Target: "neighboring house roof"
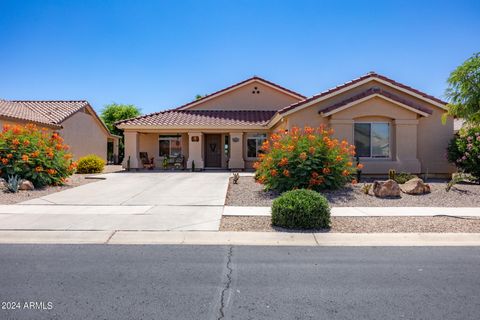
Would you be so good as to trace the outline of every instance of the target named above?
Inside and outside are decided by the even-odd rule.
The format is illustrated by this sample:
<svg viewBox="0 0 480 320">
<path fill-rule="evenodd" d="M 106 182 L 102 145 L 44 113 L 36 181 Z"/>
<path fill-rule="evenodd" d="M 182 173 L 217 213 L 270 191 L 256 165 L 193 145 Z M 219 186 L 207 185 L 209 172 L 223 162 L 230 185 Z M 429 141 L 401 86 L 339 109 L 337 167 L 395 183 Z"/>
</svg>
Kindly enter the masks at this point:
<svg viewBox="0 0 480 320">
<path fill-rule="evenodd" d="M 372 87 L 358 94 L 321 110 L 317 113 L 327 116 L 339 111 L 376 96 L 379 96 L 391 101 L 413 111 L 421 114 L 427 116 L 433 113 L 433 111 L 420 105 L 416 104 L 397 95 L 378 87 Z"/>
<path fill-rule="evenodd" d="M 57 128 L 61 128 L 61 125 L 53 122 L 53 121 L 42 114 L 35 111 L 28 107 L 24 106 L 16 101 L 12 101 L 0 100 L 0 117 L 5 118 L 12 120 L 17 120 L 26 121 L 50 127 Z"/>
<path fill-rule="evenodd" d="M 108 129 L 98 116 L 94 109 L 90 105 L 86 100 L 73 100 L 69 101 L 63 100 L 53 100 L 43 101 L 39 100 L 35 101 L 31 100 L 0 100 L 0 117 L 31 122 L 55 128 L 62 128 L 62 123 L 76 113 L 84 108 L 88 109 L 90 113 L 103 129 L 111 136 L 111 134 Z"/>
<path fill-rule="evenodd" d="M 202 102 L 204 102 L 213 98 L 231 91 L 238 88 L 249 84 L 253 82 L 257 81 L 285 93 L 298 99 L 305 99 L 306 97 L 296 92 L 269 81 L 257 76 L 253 76 L 253 77 L 237 83 L 225 88 L 188 103 L 176 108 L 178 110 L 184 110 L 194 106 Z"/>
<path fill-rule="evenodd" d="M 11 102 L 18 104 L 19 108 L 27 108 L 43 116 L 51 121 L 51 123 L 60 124 L 69 117 L 88 105 L 88 102 L 83 100 L 75 101 L 35 101 L 17 100 Z"/>
<path fill-rule="evenodd" d="M 362 84 L 372 80 L 376 80 L 380 82 L 408 92 L 440 107 L 444 108 L 447 103 L 435 97 L 408 86 L 395 81 L 387 77 L 374 72 L 369 72 L 369 73 L 353 80 L 347 82 L 343 84 L 327 90 L 308 98 L 288 106 L 278 111 L 281 114 L 290 113 L 305 106 L 316 102 L 344 91 L 353 86 Z"/>
<path fill-rule="evenodd" d="M 249 110 L 182 110 L 174 109 L 142 116 L 117 122 L 116 125 L 122 128 L 122 125 L 133 126 L 153 126 L 176 127 L 202 127 L 207 126 L 211 127 L 254 126 L 265 126 L 277 111 Z"/>
</svg>

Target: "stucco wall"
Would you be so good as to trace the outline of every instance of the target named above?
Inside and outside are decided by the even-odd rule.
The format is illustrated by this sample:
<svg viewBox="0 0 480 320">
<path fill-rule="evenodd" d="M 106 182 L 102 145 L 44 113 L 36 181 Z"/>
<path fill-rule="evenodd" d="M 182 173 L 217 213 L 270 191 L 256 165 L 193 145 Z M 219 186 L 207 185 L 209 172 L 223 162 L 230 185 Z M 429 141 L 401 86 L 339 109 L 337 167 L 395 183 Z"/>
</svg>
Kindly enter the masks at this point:
<svg viewBox="0 0 480 320">
<path fill-rule="evenodd" d="M 258 82 L 256 82 L 242 87 L 201 103 L 190 108 L 192 110 L 269 110 L 277 110 L 296 102 L 300 100 L 299 99 Z M 252 91 L 256 91 L 255 86 L 260 93 L 253 94 Z"/>
<path fill-rule="evenodd" d="M 454 133 L 453 120 L 450 116 L 445 125 L 441 124 L 442 111 L 434 108 L 434 112 L 430 117 L 419 119 L 418 134 L 418 153 L 422 166 L 422 172 L 438 173 L 445 172 L 451 173 L 456 171 L 455 167 L 446 160 L 446 149 L 450 140 L 452 139 Z"/>
<path fill-rule="evenodd" d="M 77 159 L 88 154 L 95 154 L 107 160 L 107 134 L 106 132 L 91 114 L 79 111 L 66 120 L 62 124 L 63 128 L 59 132 L 67 144 L 71 147 L 70 151 L 73 155 L 74 159 Z"/>
</svg>

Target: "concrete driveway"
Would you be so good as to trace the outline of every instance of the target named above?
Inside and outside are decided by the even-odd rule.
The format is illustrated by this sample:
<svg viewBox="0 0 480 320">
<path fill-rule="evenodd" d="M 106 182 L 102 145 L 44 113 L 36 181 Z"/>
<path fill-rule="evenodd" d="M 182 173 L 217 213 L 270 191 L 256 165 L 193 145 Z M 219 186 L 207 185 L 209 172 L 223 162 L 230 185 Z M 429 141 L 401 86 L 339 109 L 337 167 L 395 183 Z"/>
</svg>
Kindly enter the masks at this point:
<svg viewBox="0 0 480 320">
<path fill-rule="evenodd" d="M 223 209 L 230 173 L 222 172 L 147 172 L 143 173 L 114 173 L 102 175 L 107 179 L 24 202 L 18 205 L 0 205 L 0 229 L 57 230 L 212 230 L 218 230 Z"/>
</svg>

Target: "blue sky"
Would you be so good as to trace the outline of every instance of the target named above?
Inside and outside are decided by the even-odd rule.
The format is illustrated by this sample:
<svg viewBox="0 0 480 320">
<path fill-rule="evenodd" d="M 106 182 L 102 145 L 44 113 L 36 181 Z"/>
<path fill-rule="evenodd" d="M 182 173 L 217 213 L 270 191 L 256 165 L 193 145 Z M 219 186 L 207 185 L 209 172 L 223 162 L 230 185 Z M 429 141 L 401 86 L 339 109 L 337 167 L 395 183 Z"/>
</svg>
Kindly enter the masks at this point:
<svg viewBox="0 0 480 320">
<path fill-rule="evenodd" d="M 87 99 L 98 110 L 110 102 L 136 104 L 145 113 L 171 108 L 190 101 L 195 95 L 212 92 L 252 76 L 257 75 L 309 96 L 374 70 L 401 82 L 442 98 L 446 85 L 446 79 L 452 70 L 475 52 L 480 51 L 480 1 L 300 1 L 207 1 L 121 1 L 89 0 L 75 1 L 54 1 L 0 0 L 0 99 Z"/>
</svg>

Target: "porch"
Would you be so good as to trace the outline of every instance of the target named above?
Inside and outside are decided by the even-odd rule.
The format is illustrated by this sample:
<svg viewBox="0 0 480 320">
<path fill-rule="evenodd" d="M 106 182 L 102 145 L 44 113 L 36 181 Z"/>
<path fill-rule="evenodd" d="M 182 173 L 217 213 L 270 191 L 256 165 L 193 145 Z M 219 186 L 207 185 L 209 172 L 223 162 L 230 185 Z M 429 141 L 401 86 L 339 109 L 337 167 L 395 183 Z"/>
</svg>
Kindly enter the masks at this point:
<svg viewBox="0 0 480 320">
<path fill-rule="evenodd" d="M 219 130 L 185 131 L 174 132 L 161 130 L 151 131 L 125 131 L 125 155 L 123 166 L 128 169 L 139 169 L 166 170 L 174 169 L 189 170 L 193 167 L 197 170 L 211 169 L 242 170 L 253 168 L 253 164 L 257 159 L 261 144 L 267 138 L 267 132 L 249 131 L 229 131 Z"/>
</svg>

